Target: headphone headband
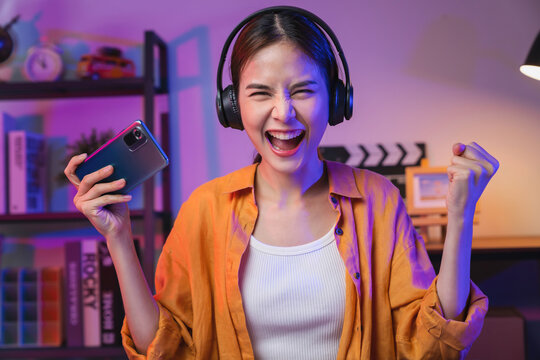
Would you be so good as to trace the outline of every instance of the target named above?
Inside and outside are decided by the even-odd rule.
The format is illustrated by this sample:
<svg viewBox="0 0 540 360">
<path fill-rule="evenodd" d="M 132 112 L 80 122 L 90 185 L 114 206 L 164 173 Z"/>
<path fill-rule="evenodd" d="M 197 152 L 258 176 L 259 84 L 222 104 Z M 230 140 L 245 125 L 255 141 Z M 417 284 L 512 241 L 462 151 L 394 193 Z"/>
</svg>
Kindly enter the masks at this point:
<svg viewBox="0 0 540 360">
<path fill-rule="evenodd" d="M 217 85 L 217 94 L 216 103 L 219 119 L 223 126 L 243 129 L 241 122 L 239 111 L 236 113 L 232 111 L 233 117 L 238 118 L 231 124 L 227 119 L 226 112 L 232 107 L 236 107 L 236 103 L 235 94 L 230 91 L 225 91 L 228 95 L 222 96 L 224 92 L 222 84 L 222 74 L 229 48 L 234 38 L 248 22 L 258 16 L 270 13 L 278 13 L 284 11 L 289 11 L 297 13 L 303 16 L 314 23 L 321 29 L 322 29 L 331 40 L 336 50 L 341 61 L 345 79 L 345 87 L 340 81 L 341 89 L 336 90 L 338 91 L 337 103 L 343 101 L 344 104 L 334 104 L 343 107 L 338 116 L 341 120 L 330 121 L 330 125 L 335 125 L 343 120 L 343 117 L 350 119 L 352 115 L 353 101 L 353 89 L 350 83 L 349 71 L 347 62 L 340 44 L 336 36 L 329 26 L 320 18 L 316 15 L 304 9 L 292 6 L 275 6 L 262 9 L 253 13 L 240 22 L 233 30 L 225 41 L 221 54 L 218 66 L 216 83 Z M 237 124 L 236 120 L 240 121 Z"/>
</svg>

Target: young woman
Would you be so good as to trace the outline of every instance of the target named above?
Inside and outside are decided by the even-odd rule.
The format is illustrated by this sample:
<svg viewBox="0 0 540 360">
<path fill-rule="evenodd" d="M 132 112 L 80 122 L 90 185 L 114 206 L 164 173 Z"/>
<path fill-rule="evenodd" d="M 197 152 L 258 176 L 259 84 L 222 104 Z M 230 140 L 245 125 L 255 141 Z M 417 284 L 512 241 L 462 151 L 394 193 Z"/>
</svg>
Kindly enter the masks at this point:
<svg viewBox="0 0 540 360">
<path fill-rule="evenodd" d="M 78 189 L 74 202 L 106 239 L 120 282 L 126 314 L 122 340 L 131 359 L 251 359 L 419 359 L 462 358 L 479 333 L 487 308 L 487 299 L 469 278 L 473 215 L 476 203 L 499 163 L 476 143 L 454 145 L 450 152 L 453 156 L 448 171 L 450 186 L 447 199 L 448 225 L 440 273 L 436 278 L 422 239 L 415 232 L 398 192 L 386 179 L 374 173 L 319 159 L 317 149 L 335 106 L 333 99 L 338 76 L 337 64 L 330 43 L 311 17 L 289 8 L 263 12 L 249 20 L 237 38 L 232 54 L 231 69 L 235 100 L 240 110 L 241 122 L 261 158 L 257 163 L 207 183 L 198 188 L 182 206 L 159 260 L 156 273 L 156 295 L 151 295 L 134 251 L 127 203 L 131 196 L 106 194 L 124 186 L 123 181 L 98 184 L 114 170 L 109 166 L 80 180 L 73 172 L 87 155 L 73 157 L 64 172 Z"/>
</svg>

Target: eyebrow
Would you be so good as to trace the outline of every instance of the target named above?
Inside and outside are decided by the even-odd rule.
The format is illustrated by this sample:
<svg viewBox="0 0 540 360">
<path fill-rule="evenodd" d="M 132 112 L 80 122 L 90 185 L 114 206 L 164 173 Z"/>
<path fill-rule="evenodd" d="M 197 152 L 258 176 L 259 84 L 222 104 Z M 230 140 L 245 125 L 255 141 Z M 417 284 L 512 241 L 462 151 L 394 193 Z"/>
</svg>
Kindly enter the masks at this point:
<svg viewBox="0 0 540 360">
<path fill-rule="evenodd" d="M 298 88 L 302 88 L 307 86 L 310 85 L 316 85 L 317 83 L 316 81 L 312 80 L 307 80 L 305 81 L 301 81 L 303 82 L 296 83 L 291 86 L 291 90 L 294 90 Z"/>
<path fill-rule="evenodd" d="M 256 83 L 252 83 L 248 85 L 247 85 L 245 89 L 249 89 L 266 90 L 271 90 L 271 87 L 270 87 L 266 85 Z"/>
<path fill-rule="evenodd" d="M 256 83 L 252 83 L 248 85 L 247 85 L 245 89 L 247 90 L 250 89 L 263 90 L 272 91 L 272 87 L 262 84 Z M 317 83 L 316 81 L 312 80 L 308 80 L 297 83 L 296 83 L 291 86 L 291 90 L 296 90 L 294 89 L 305 87 L 309 85 L 316 85 Z"/>
</svg>

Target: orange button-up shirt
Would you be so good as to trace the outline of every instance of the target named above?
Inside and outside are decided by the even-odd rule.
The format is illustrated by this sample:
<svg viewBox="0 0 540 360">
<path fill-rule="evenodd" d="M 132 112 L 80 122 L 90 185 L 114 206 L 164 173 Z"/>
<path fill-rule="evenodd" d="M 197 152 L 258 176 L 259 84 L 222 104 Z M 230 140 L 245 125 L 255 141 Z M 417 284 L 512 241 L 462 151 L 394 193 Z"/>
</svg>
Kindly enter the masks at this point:
<svg viewBox="0 0 540 360">
<path fill-rule="evenodd" d="M 340 254 L 347 269 L 344 323 L 337 356 L 341 359 L 458 359 L 463 357 L 480 332 L 488 305 L 487 297 L 471 282 L 468 308 L 464 322 L 445 319 L 436 290 L 436 277 L 423 242 L 415 230 L 407 214 L 398 190 L 384 176 L 332 162 L 325 162 L 329 181 L 329 200 L 337 213 L 336 240 Z M 156 298 L 160 310 L 158 332 L 147 350 L 147 359 L 254 359 L 239 286 L 239 267 L 257 219 L 258 211 L 254 195 L 255 164 L 216 179 L 199 187 L 182 206 L 171 232 L 163 248 L 156 270 Z M 146 359 L 136 351 L 126 322 L 122 330 L 123 344 L 130 359 Z"/>
</svg>

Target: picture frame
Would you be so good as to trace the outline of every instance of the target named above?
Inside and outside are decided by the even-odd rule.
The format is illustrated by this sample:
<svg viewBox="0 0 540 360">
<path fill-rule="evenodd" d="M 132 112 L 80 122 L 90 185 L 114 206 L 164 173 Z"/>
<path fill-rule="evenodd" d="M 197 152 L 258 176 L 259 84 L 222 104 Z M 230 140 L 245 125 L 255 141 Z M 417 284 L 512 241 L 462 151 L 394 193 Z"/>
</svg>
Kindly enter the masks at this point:
<svg viewBox="0 0 540 360">
<path fill-rule="evenodd" d="M 446 196 L 448 191 L 449 181 L 446 167 L 439 167 L 419 166 L 417 167 L 408 167 L 405 169 L 406 185 L 406 204 L 409 215 L 415 215 L 446 214 Z"/>
</svg>

